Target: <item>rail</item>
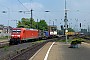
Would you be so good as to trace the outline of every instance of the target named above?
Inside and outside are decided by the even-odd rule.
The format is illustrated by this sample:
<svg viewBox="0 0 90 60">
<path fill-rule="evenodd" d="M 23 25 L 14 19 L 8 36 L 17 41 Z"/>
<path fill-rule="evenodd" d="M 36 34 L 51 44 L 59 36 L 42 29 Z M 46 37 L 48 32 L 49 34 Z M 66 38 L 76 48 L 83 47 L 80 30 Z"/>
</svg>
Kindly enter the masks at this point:
<svg viewBox="0 0 90 60">
<path fill-rule="evenodd" d="M 42 42 L 34 44 L 31 46 L 24 49 L 19 50 L 15 52 L 11 52 L 12 54 L 7 53 L 9 54 L 7 55 L 6 56 L 1 58 L 0 56 L 0 58 L 3 60 L 20 60 L 21 59 L 26 60 L 33 56 L 34 53 L 35 55 L 35 52 L 45 45 L 47 42 L 52 42 L 58 39 L 57 38 L 51 39 L 44 41 L 46 42 Z"/>
</svg>

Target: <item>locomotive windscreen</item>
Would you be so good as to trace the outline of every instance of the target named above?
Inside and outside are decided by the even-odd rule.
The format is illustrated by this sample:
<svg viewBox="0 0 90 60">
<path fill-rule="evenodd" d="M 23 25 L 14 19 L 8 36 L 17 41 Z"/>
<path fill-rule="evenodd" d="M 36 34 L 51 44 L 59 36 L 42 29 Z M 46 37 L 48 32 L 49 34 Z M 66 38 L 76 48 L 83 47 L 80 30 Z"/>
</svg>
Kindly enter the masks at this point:
<svg viewBox="0 0 90 60">
<path fill-rule="evenodd" d="M 22 31 L 20 30 L 12 30 L 13 33 L 20 33 Z"/>
</svg>

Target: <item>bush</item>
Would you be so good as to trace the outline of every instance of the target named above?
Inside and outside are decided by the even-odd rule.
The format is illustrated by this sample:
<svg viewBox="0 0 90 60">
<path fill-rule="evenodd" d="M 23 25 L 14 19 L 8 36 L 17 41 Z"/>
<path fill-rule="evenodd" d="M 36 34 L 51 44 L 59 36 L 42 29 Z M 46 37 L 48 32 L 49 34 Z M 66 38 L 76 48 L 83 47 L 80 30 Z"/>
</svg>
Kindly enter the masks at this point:
<svg viewBox="0 0 90 60">
<path fill-rule="evenodd" d="M 85 40 L 81 38 L 77 38 L 72 40 L 75 41 L 79 44 L 82 44 L 80 43 L 85 41 Z"/>
<path fill-rule="evenodd" d="M 74 40 L 76 41 L 72 41 L 71 44 L 81 44 L 82 41 L 78 40 Z"/>
<path fill-rule="evenodd" d="M 71 44 L 75 44 L 74 45 L 78 43 L 76 41 L 72 41 Z"/>
</svg>

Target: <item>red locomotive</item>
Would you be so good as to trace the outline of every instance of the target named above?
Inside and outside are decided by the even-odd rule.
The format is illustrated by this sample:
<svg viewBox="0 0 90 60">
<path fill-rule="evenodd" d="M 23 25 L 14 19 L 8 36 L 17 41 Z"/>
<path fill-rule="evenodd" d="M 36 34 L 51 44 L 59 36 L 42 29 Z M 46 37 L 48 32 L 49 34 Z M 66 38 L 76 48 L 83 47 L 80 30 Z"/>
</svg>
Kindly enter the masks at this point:
<svg viewBox="0 0 90 60">
<path fill-rule="evenodd" d="M 54 38 L 52 37 L 57 36 L 57 32 L 56 29 L 50 30 L 51 31 L 46 31 L 34 29 L 20 28 L 13 28 L 12 31 L 11 35 L 10 44 L 16 44 L 27 41 L 27 40 L 31 41 L 34 40 L 35 41 L 37 39 L 41 39 Z M 52 31 L 53 31 L 53 32 L 52 33 Z"/>
<path fill-rule="evenodd" d="M 32 29 L 20 28 L 13 28 L 12 31 L 10 42 L 12 44 L 13 43 L 17 44 L 23 41 L 25 41 L 29 39 L 38 39 L 38 34 L 39 36 L 38 31 L 37 29 Z"/>
</svg>

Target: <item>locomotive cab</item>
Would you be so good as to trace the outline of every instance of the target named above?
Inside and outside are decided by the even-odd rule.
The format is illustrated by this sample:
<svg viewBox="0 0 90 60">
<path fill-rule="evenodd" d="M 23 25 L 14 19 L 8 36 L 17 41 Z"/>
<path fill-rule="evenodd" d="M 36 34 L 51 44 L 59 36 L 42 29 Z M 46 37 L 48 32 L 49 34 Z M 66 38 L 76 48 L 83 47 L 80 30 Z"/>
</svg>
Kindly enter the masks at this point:
<svg viewBox="0 0 90 60">
<path fill-rule="evenodd" d="M 13 28 L 11 36 L 10 43 L 15 44 L 13 43 L 17 44 L 21 42 L 20 39 L 21 41 L 21 34 L 22 30 L 17 28 L 15 28 L 17 29 Z"/>
<path fill-rule="evenodd" d="M 20 36 L 21 30 L 12 30 L 11 38 L 20 38 Z"/>
<path fill-rule="evenodd" d="M 38 37 L 38 30 L 36 29 L 32 29 L 20 28 L 13 28 L 10 41 L 11 45 L 13 43 L 17 44 L 23 42 L 25 42 L 32 39 L 36 39 L 37 41 Z"/>
</svg>

